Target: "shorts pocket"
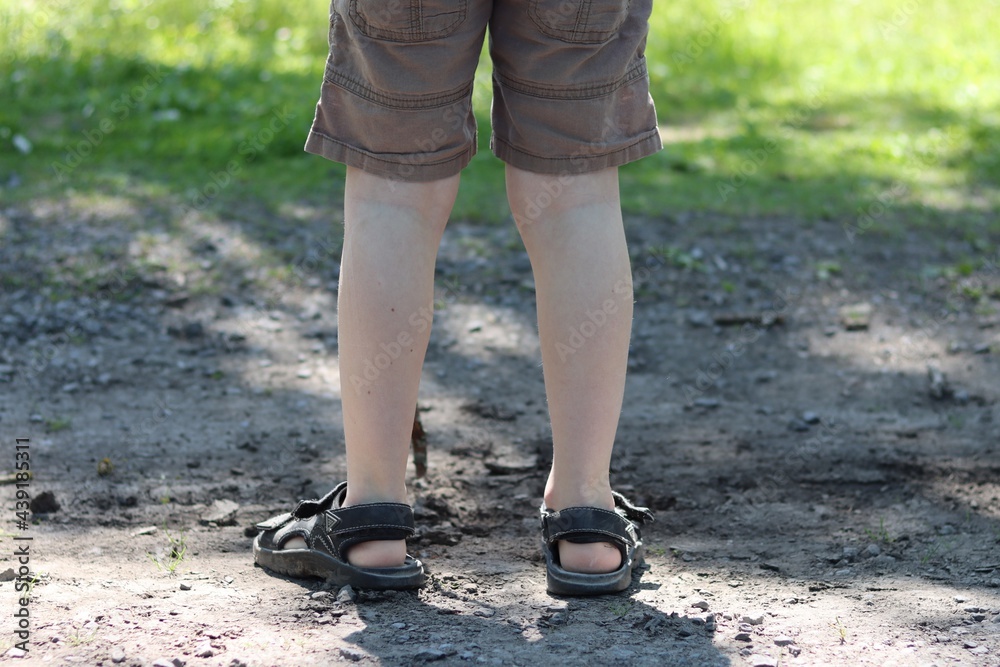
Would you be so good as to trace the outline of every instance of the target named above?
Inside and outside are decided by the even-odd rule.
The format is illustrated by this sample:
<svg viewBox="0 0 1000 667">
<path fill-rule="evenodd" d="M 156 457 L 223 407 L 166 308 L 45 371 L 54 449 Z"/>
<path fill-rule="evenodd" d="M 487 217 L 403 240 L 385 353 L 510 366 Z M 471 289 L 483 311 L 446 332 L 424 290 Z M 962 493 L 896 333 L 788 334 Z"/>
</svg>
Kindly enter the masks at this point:
<svg viewBox="0 0 1000 667">
<path fill-rule="evenodd" d="M 616 34 L 628 16 L 630 0 L 530 0 L 528 10 L 531 19 L 544 34 L 564 41 L 576 43 L 600 43 L 608 40 Z"/>
<path fill-rule="evenodd" d="M 468 0 L 349 0 L 349 14 L 352 21 L 362 33 L 371 38 L 404 42 L 415 42 L 426 41 L 445 37 L 455 32 L 467 16 Z"/>
</svg>

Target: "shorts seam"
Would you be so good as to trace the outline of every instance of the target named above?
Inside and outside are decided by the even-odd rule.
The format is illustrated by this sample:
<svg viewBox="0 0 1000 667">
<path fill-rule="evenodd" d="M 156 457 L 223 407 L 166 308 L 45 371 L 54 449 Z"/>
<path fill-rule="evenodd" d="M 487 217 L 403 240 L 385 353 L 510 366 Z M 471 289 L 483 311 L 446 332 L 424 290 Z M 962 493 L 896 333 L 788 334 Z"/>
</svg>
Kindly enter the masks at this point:
<svg viewBox="0 0 1000 667">
<path fill-rule="evenodd" d="M 348 152 L 363 156 L 367 159 L 391 166 L 395 167 L 404 166 L 409 166 L 415 168 L 439 166 L 462 160 L 468 151 L 464 152 L 463 154 L 432 162 L 413 162 L 388 160 L 378 156 L 378 155 L 336 139 L 318 130 L 312 129 L 311 134 L 316 136 L 323 140 L 334 144 L 344 150 Z M 399 156 L 406 156 L 419 155 L 422 153 L 400 153 Z"/>
<path fill-rule="evenodd" d="M 541 85 L 512 77 L 494 69 L 494 77 L 497 83 L 512 91 L 543 99 L 593 99 L 605 97 L 647 75 L 646 62 L 644 57 L 640 57 L 636 63 L 620 78 L 610 83 L 573 86 L 567 86 L 559 88 L 549 85 Z"/>
<path fill-rule="evenodd" d="M 380 106 L 393 109 L 426 109 L 446 106 L 467 98 L 471 92 L 473 86 L 472 82 L 464 84 L 459 88 L 442 93 L 414 96 L 408 99 L 386 94 L 327 67 L 324 79 L 329 83 Z"/>
<path fill-rule="evenodd" d="M 618 147 L 603 153 L 589 153 L 585 155 L 574 155 L 555 157 L 549 157 L 537 155 L 528 151 L 517 147 L 500 137 L 494 134 L 494 139 L 497 143 L 502 144 L 514 152 L 539 160 L 552 162 L 583 159 L 587 160 L 592 159 L 597 159 L 624 152 L 637 145 L 646 142 L 657 133 L 655 129 L 645 134 L 631 143 Z"/>
</svg>

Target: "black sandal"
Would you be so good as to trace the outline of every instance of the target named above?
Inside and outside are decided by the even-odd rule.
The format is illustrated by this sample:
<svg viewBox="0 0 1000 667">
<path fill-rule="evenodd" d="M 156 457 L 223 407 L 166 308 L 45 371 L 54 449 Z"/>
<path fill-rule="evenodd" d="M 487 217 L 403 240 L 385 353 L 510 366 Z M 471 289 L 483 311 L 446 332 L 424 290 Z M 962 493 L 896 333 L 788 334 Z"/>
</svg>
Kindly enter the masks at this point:
<svg viewBox="0 0 1000 667">
<path fill-rule="evenodd" d="M 547 592 L 558 595 L 595 595 L 619 592 L 630 586 L 633 570 L 643 562 L 644 549 L 640 538 L 639 525 L 654 519 L 650 509 L 636 506 L 619 493 L 613 492 L 616 507 L 614 511 L 590 507 L 573 507 L 555 511 L 548 510 L 543 503 L 541 510 L 542 533 L 547 575 Z M 595 574 L 571 572 L 560 567 L 557 544 L 560 539 L 575 543 L 593 543 L 608 542 L 617 546 L 622 556 L 622 565 L 614 572 Z"/>
<path fill-rule="evenodd" d="M 415 533 L 412 507 L 402 503 L 372 503 L 341 507 L 346 495 L 347 483 L 343 481 L 321 499 L 299 501 L 291 512 L 276 516 L 255 525 L 260 532 L 253 542 L 255 564 L 291 577 L 318 577 L 338 586 L 348 585 L 365 589 L 404 589 L 420 587 L 426 581 L 422 563 L 408 554 L 403 566 L 382 568 L 357 567 L 348 563 L 345 555 L 351 546 L 361 542 L 405 539 Z M 306 549 L 282 549 L 291 537 L 303 537 L 307 545 Z"/>
</svg>

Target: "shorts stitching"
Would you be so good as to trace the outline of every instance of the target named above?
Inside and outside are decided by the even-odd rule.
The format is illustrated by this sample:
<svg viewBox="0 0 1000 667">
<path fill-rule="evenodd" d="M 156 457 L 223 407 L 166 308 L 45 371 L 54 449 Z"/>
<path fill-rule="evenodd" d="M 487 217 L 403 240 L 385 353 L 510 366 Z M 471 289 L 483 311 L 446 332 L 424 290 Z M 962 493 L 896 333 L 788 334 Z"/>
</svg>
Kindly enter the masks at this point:
<svg viewBox="0 0 1000 667">
<path fill-rule="evenodd" d="M 415 168 L 439 166 L 463 159 L 465 153 L 455 156 L 431 162 L 409 162 L 413 155 L 421 155 L 424 153 L 399 153 L 402 159 L 395 161 L 379 157 L 378 155 L 331 137 L 320 130 L 314 130 L 311 132 L 324 140 L 335 144 L 350 152 L 356 153 L 374 161 L 395 167 L 406 166 L 410 166 Z"/>
<path fill-rule="evenodd" d="M 409 99 L 391 96 L 376 90 L 361 82 L 344 75 L 328 67 L 325 76 L 326 81 L 350 92 L 357 96 L 384 107 L 396 109 L 426 109 L 446 106 L 467 98 L 472 89 L 472 83 L 464 84 L 461 88 L 443 93 L 424 96 L 415 96 Z"/>
<path fill-rule="evenodd" d="M 605 157 L 626 151 L 634 146 L 648 141 L 652 135 L 647 133 L 635 141 L 626 145 L 617 147 L 612 150 L 602 153 L 589 153 L 585 154 L 555 157 L 548 157 L 534 154 L 526 150 L 517 147 L 500 137 L 494 135 L 494 139 L 499 143 L 503 144 L 513 151 L 539 160 L 554 161 L 562 161 L 578 159 L 588 160 L 588 159 Z"/>
<path fill-rule="evenodd" d="M 619 80 L 606 84 L 597 84 L 572 87 L 555 88 L 551 86 L 543 86 L 511 77 L 502 73 L 498 70 L 494 70 L 494 77 L 500 85 L 516 92 L 543 99 L 593 99 L 607 96 L 619 89 L 647 75 L 646 67 L 644 58 L 640 58 L 638 62 L 623 75 Z"/>
</svg>

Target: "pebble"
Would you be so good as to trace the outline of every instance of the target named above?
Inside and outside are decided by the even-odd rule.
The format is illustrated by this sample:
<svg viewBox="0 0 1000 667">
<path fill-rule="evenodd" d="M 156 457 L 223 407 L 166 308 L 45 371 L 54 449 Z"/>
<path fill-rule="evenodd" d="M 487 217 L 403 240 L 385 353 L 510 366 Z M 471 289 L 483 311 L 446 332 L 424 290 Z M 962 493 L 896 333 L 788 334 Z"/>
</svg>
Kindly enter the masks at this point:
<svg viewBox="0 0 1000 667">
<path fill-rule="evenodd" d="M 870 323 L 873 310 L 872 304 L 865 302 L 846 305 L 839 309 L 839 315 L 841 323 L 846 330 L 851 331 L 865 330 L 869 328 Z"/>
<path fill-rule="evenodd" d="M 873 558 L 878 556 L 882 553 L 880 547 L 876 544 L 872 543 L 867 546 L 863 554 L 867 557 Z"/>
<path fill-rule="evenodd" d="M 794 640 L 792 638 L 782 635 L 780 635 L 776 637 L 775 636 L 774 641 L 775 645 L 783 647 L 793 644 Z"/>
<path fill-rule="evenodd" d="M 124 650 L 121 647 L 117 646 L 112 649 L 110 657 L 113 663 L 120 663 L 125 661 L 126 657 Z"/>
<path fill-rule="evenodd" d="M 8 568 L 0 574 L 0 582 L 12 581 L 17 577 L 16 573 L 13 568 Z"/>
<path fill-rule="evenodd" d="M 859 549 L 855 547 L 849 546 L 843 547 L 842 555 L 844 559 L 851 561 L 855 560 L 859 554 Z"/>
<path fill-rule="evenodd" d="M 301 379 L 309 379 L 312 375 L 312 370 L 307 368 L 301 368 L 297 373 L 297 377 Z"/>
<path fill-rule="evenodd" d="M 349 647 L 341 647 L 339 650 L 340 655 L 347 660 L 354 662 L 360 661 L 366 656 L 363 652 L 355 648 Z"/>
<path fill-rule="evenodd" d="M 357 594 L 350 585 L 345 585 L 337 593 L 336 601 L 340 603 L 353 603 L 357 598 Z"/>
<path fill-rule="evenodd" d="M 804 432 L 809 431 L 810 427 L 808 423 L 800 419 L 795 418 L 789 421 L 788 426 L 789 430 L 796 432 Z"/>
<path fill-rule="evenodd" d="M 750 614 L 746 614 L 742 617 L 742 621 L 751 625 L 761 625 L 764 621 L 764 612 L 755 612 Z"/>
<path fill-rule="evenodd" d="M 739 641 L 750 642 L 752 641 L 750 633 L 746 632 L 740 632 L 735 635 L 735 640 Z"/>
<path fill-rule="evenodd" d="M 61 506 L 52 491 L 43 491 L 30 500 L 30 509 L 33 514 L 45 513 L 52 513 L 58 511 Z"/>
<path fill-rule="evenodd" d="M 12 647 L 6 651 L 6 655 L 13 658 L 23 658 L 28 655 L 27 651 L 16 647 Z"/>
<path fill-rule="evenodd" d="M 818 424 L 821 420 L 819 416 L 816 412 L 811 411 L 807 411 L 802 414 L 802 419 L 805 423 L 810 424 Z"/>
<path fill-rule="evenodd" d="M 753 655 L 751 664 L 755 667 L 777 667 L 777 661 L 769 656 L 757 655 Z"/>
<path fill-rule="evenodd" d="M 704 611 L 708 611 L 710 607 L 708 601 L 702 598 L 699 598 L 694 600 L 690 603 L 690 607 L 700 609 Z"/>
<path fill-rule="evenodd" d="M 236 525 L 236 515 L 239 509 L 239 505 L 231 500 L 219 499 L 213 502 L 211 506 L 202 514 L 200 519 L 203 526 L 212 523 L 221 526 Z"/>
<path fill-rule="evenodd" d="M 199 657 L 206 658 L 214 656 L 215 652 L 213 648 L 208 642 L 201 644 L 195 649 L 194 656 Z"/>
<path fill-rule="evenodd" d="M 445 658 L 448 654 L 440 650 L 427 648 L 429 649 L 423 649 L 419 651 L 413 656 L 415 660 L 432 661 L 441 660 Z"/>
<path fill-rule="evenodd" d="M 182 591 L 190 591 L 192 588 L 190 584 L 185 583 L 181 583 L 178 588 Z"/>
</svg>

